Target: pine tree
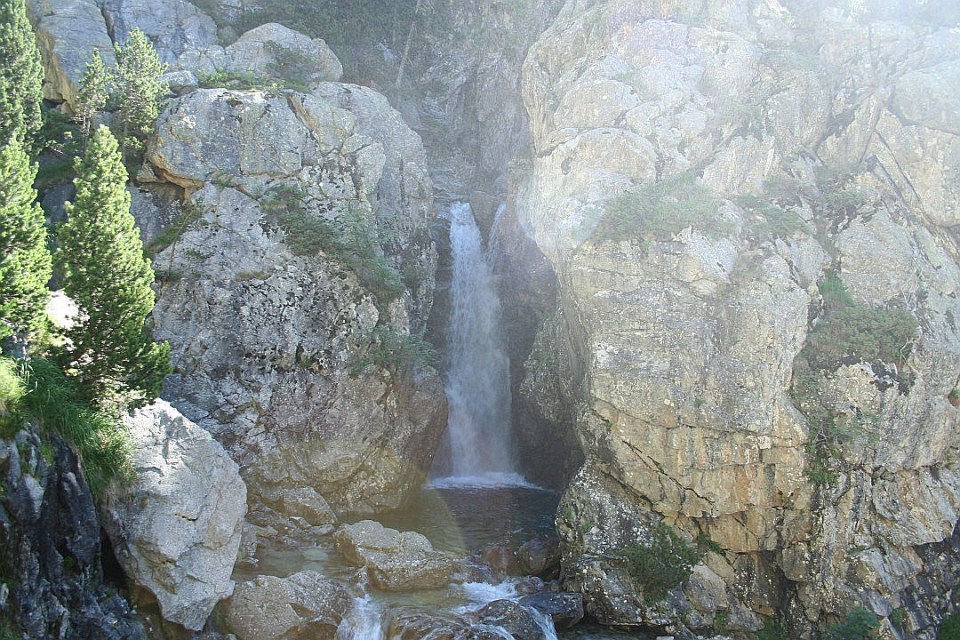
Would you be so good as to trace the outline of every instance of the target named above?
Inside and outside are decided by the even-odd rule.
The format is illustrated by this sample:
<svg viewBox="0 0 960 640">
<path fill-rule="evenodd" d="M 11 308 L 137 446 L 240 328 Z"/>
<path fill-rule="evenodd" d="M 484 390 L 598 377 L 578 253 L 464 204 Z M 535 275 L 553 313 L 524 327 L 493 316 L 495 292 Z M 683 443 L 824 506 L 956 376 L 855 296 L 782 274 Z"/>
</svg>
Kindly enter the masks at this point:
<svg viewBox="0 0 960 640">
<path fill-rule="evenodd" d="M 68 219 L 58 231 L 59 246 L 58 261 L 62 266 L 64 291 L 76 302 L 79 312 L 77 324 L 65 333 L 68 340 L 65 367 L 83 383 L 91 400 L 102 402 L 103 398 L 120 398 L 129 405 L 143 404 L 155 398 L 170 368 L 169 344 L 154 342 L 144 324 L 156 301 L 151 286 L 155 277 L 150 263 L 143 255 L 143 246 L 130 211 L 130 197 L 126 187 L 127 176 L 117 142 L 107 127 L 101 125 L 91 138 L 84 157 L 76 162 L 75 201 L 66 204 Z"/>
<path fill-rule="evenodd" d="M 75 106 L 75 120 L 80 126 L 83 141 L 85 145 L 92 132 L 97 113 L 105 108 L 108 100 L 111 80 L 111 73 L 105 65 L 99 51 L 95 49 L 82 77 Z"/>
<path fill-rule="evenodd" d="M 49 296 L 47 282 L 51 275 L 51 257 L 46 245 L 46 229 L 43 211 L 35 201 L 37 192 L 32 187 L 37 167 L 32 164 L 20 141 L 15 140 L 0 148 L 0 341 L 13 336 L 24 339 L 44 328 L 46 318 L 45 306 Z"/>
<path fill-rule="evenodd" d="M 27 18 L 24 0 L 0 0 L 0 145 L 14 138 L 27 145 L 41 125 L 41 109 L 43 72 L 41 59 L 32 28 Z"/>
<path fill-rule="evenodd" d="M 118 44 L 115 48 L 117 62 L 116 75 L 116 87 L 118 95 L 118 111 L 121 123 L 121 143 L 124 149 L 130 148 L 139 149 L 148 136 L 153 132 L 160 109 L 162 99 L 167 91 L 167 86 L 159 79 L 166 69 L 166 65 L 161 63 L 151 42 L 141 30 L 135 29 L 131 33 L 127 42 L 122 48 Z"/>
</svg>

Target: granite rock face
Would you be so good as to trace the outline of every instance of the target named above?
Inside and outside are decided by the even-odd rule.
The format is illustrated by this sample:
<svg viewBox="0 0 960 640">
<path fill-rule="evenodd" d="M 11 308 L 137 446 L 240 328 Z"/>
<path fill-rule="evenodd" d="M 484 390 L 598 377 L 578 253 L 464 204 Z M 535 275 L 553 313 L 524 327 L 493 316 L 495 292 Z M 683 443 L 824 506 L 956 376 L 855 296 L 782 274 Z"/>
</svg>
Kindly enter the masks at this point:
<svg viewBox="0 0 960 640">
<path fill-rule="evenodd" d="M 194 221 L 154 261 L 164 280 L 155 312 L 156 335 L 170 341 L 177 370 L 169 380 L 166 396 L 224 444 L 238 462 L 250 490 L 252 517 L 263 523 L 288 510 L 277 497 L 289 489 L 312 488 L 337 513 L 367 514 L 400 506 L 428 468 L 446 419 L 445 399 L 438 374 L 413 351 L 432 305 L 435 252 L 425 227 L 432 213 L 432 199 L 420 142 L 379 94 L 359 86 L 321 83 L 313 93 L 200 90 L 173 101 L 159 122 L 158 136 L 146 152 L 154 178 L 182 186 Z M 290 528 L 310 524 L 292 512 L 279 516 Z"/>
<path fill-rule="evenodd" d="M 200 630 L 216 603 L 231 594 L 234 584 L 231 577 L 239 546 L 246 507 L 246 489 L 239 475 L 237 465 L 208 433 L 185 418 L 165 401 L 157 402 L 136 411 L 125 421 L 134 444 L 133 463 L 136 480 L 130 486 L 114 486 L 104 503 L 105 527 L 111 538 L 118 559 L 132 581 L 155 596 L 165 619 L 193 630 Z"/>
<path fill-rule="evenodd" d="M 722 610 L 788 611 L 801 615 L 800 628 L 864 604 L 883 617 L 906 604 L 908 586 L 924 582 L 927 569 L 913 549 L 951 539 L 958 516 L 956 453 L 959 415 L 947 398 L 960 376 L 960 334 L 954 318 L 959 280 L 955 181 L 943 178 L 958 167 L 956 92 L 958 34 L 943 24 L 907 24 L 854 8 L 801 9 L 788 3 L 746 2 L 734 8 L 666 2 L 649 5 L 615 1 L 568 2 L 527 56 L 523 85 L 535 147 L 531 169 L 517 189 L 518 220 L 553 266 L 560 288 L 558 311 L 542 325 L 522 389 L 543 419 L 559 428 L 572 423 L 586 461 L 579 478 L 590 478 L 591 491 L 575 479 L 564 497 L 574 516 L 564 540 L 564 576 L 584 593 L 587 611 L 621 625 L 645 620 L 646 608 L 623 607 L 614 565 L 588 570 L 596 551 L 626 544 L 634 518 L 609 520 L 605 543 L 576 533 L 607 500 L 661 518 L 691 538 L 704 534 L 725 551 L 706 555 L 704 566 L 738 596 Z M 849 351 L 828 365 L 806 368 L 833 310 L 828 286 L 838 279 L 858 310 L 906 312 L 915 329 L 895 355 L 867 359 Z M 688 602 L 709 625 L 709 598 Z M 624 201 L 628 222 L 616 227 L 611 216 Z M 918 622 L 917 637 L 933 637 L 931 626 Z M 918 621 L 942 615 L 920 606 Z"/>
</svg>

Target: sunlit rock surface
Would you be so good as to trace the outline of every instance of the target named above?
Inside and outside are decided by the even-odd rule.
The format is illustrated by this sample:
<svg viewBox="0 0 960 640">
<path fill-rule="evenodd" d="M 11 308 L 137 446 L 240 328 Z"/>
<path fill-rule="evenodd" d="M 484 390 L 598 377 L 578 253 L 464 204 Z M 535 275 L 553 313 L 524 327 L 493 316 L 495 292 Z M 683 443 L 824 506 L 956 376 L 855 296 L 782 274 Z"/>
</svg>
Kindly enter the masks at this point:
<svg viewBox="0 0 960 640">
<path fill-rule="evenodd" d="M 256 640 L 333 639 L 343 618 L 353 605 L 353 598 L 342 585 L 314 571 L 302 571 L 283 578 L 265 575 L 237 585 L 232 596 L 225 604 L 224 619 L 230 630 L 241 640 Z"/>
<path fill-rule="evenodd" d="M 590 541 L 588 517 L 613 494 L 640 512 L 658 513 L 689 536 L 706 535 L 726 552 L 707 556 L 707 565 L 754 612 L 792 611 L 811 624 L 865 605 L 882 617 L 907 604 L 920 637 L 932 637 L 933 605 L 911 603 L 908 594 L 931 571 L 913 549 L 952 538 L 958 517 L 956 450 L 960 417 L 947 398 L 960 376 L 960 336 L 954 315 L 960 278 L 956 230 L 959 209 L 954 175 L 960 167 L 956 78 L 960 34 L 949 25 L 897 23 L 895 14 L 750 1 L 737 7 L 609 2 L 569 2 L 526 59 L 523 87 L 535 144 L 532 170 L 518 191 L 519 221 L 551 262 L 560 284 L 559 310 L 540 332 L 523 389 L 548 420 L 572 415 L 587 463 L 580 478 L 591 478 L 597 490 L 586 491 L 575 481 L 564 499 L 573 513 L 563 551 L 567 580 L 584 592 L 587 610 L 614 623 L 632 624 L 646 613 L 618 605 L 617 579 L 601 577 L 613 566 L 592 554 L 626 541 Z M 796 359 L 823 312 L 818 282 L 837 273 L 857 305 L 906 309 L 921 327 L 913 347 L 893 374 L 857 360 L 817 374 L 819 395 L 834 416 L 855 416 L 859 427 L 831 461 L 836 485 L 811 483 L 811 453 L 804 447 L 818 432 L 796 404 Z M 641 228 L 623 239 L 602 239 L 604 208 L 616 194 L 687 173 L 714 198 L 710 216 L 657 236 Z M 802 225 L 772 230 L 757 201 L 786 210 Z M 606 537 L 630 536 L 624 520 L 605 519 Z M 600 573 L 584 567 L 599 561 Z"/>
<path fill-rule="evenodd" d="M 388 591 L 408 591 L 418 589 L 435 589 L 444 587 L 450 583 L 451 576 L 458 566 L 455 557 L 448 553 L 434 550 L 428 539 L 420 533 L 409 531 L 402 532 L 386 527 L 375 521 L 365 520 L 352 524 L 342 525 L 336 535 L 336 547 L 352 565 L 365 568 L 372 584 L 377 588 Z"/>
<path fill-rule="evenodd" d="M 159 122 L 159 134 L 146 153 L 156 178 L 182 186 L 191 196 L 187 209 L 197 218 L 153 262 L 163 281 L 155 314 L 155 334 L 171 342 L 176 370 L 164 395 L 217 437 L 239 463 L 250 490 L 252 519 L 280 530 L 322 525 L 313 508 L 298 506 L 289 491 L 308 488 L 337 513 L 368 514 L 400 506 L 425 475 L 445 423 L 446 405 L 439 376 L 423 359 L 407 354 L 403 345 L 422 329 L 432 304 L 435 252 L 425 227 L 433 208 L 421 143 L 380 95 L 365 87 L 323 83 L 313 93 L 200 90 L 173 101 Z M 360 261 L 341 253 L 362 249 Z M 337 247 L 330 244 L 333 233 L 340 233 Z"/>
<path fill-rule="evenodd" d="M 155 596 L 165 619 L 193 630 L 201 629 L 214 606 L 233 591 L 231 576 L 239 547 L 246 506 L 246 490 L 236 464 L 208 433 L 185 418 L 165 401 L 157 401 L 125 419 L 134 447 L 132 463 L 136 477 L 131 484 L 111 487 L 104 506 L 105 527 L 110 537 L 118 559 L 133 582 Z"/>
</svg>

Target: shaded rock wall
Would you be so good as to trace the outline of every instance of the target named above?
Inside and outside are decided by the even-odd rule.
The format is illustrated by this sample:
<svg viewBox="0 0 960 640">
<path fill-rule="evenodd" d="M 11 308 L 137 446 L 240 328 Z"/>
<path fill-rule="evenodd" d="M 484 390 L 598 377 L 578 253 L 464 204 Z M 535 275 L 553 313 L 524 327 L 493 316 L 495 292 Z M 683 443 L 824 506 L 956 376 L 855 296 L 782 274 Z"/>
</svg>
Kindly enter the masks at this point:
<svg viewBox="0 0 960 640">
<path fill-rule="evenodd" d="M 56 438 L 51 445 L 43 445 L 32 431 L 22 430 L 12 439 L 0 441 L 0 619 L 5 631 L 33 638 L 99 638 L 120 640 L 146 638 L 144 628 L 126 600 L 105 584 L 102 565 L 101 530 L 92 496 L 84 480 L 78 458 L 62 440 Z"/>
</svg>

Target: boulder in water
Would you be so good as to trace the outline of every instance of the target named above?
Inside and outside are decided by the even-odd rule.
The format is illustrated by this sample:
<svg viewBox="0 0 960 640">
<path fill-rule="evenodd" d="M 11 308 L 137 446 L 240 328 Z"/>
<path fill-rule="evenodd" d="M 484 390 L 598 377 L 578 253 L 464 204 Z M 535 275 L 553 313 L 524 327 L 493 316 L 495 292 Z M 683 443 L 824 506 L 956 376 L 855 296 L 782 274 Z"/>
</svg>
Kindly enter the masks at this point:
<svg viewBox="0 0 960 640">
<path fill-rule="evenodd" d="M 521 569 L 525 574 L 534 575 L 550 579 L 558 577 L 560 566 L 560 551 L 558 539 L 535 538 L 521 545 L 517 552 L 517 556 Z"/>
<path fill-rule="evenodd" d="M 232 597 L 225 602 L 225 621 L 233 633 L 241 640 L 272 640 L 277 639 L 294 640 L 300 638 L 315 640 L 333 640 L 344 615 L 352 606 L 352 597 L 343 586 L 314 571 L 303 571 L 284 578 L 262 575 L 253 580 L 238 584 Z"/>
<path fill-rule="evenodd" d="M 570 628 L 580 622 L 584 615 L 582 594 L 563 592 L 542 592 L 523 597 L 519 603 L 525 607 L 535 609 L 546 615 L 550 616 L 556 629 L 562 631 Z"/>
<path fill-rule="evenodd" d="M 501 628 L 516 640 L 546 640 L 547 636 L 543 628 L 538 624 L 534 612 L 511 600 L 495 600 L 473 614 L 477 621 L 482 624 Z"/>
<path fill-rule="evenodd" d="M 371 582 L 377 588 L 388 591 L 400 591 L 446 587 L 458 563 L 451 554 L 435 551 L 427 538 L 417 532 L 402 532 L 384 527 L 379 523 L 369 519 L 352 525 L 343 525 L 338 531 L 335 538 L 337 548 L 350 563 L 367 569 Z"/>
</svg>

